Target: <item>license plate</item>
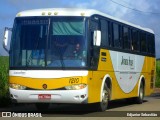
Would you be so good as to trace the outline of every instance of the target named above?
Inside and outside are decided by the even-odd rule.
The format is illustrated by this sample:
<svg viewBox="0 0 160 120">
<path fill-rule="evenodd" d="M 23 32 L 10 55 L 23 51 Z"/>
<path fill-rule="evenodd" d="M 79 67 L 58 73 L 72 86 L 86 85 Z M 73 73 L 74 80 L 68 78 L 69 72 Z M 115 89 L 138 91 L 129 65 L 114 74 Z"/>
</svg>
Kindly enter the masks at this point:
<svg viewBox="0 0 160 120">
<path fill-rule="evenodd" d="M 50 100 L 51 99 L 51 95 L 49 94 L 39 94 L 38 97 L 38 99 L 43 100 L 47 100 L 45 99 Z"/>
</svg>

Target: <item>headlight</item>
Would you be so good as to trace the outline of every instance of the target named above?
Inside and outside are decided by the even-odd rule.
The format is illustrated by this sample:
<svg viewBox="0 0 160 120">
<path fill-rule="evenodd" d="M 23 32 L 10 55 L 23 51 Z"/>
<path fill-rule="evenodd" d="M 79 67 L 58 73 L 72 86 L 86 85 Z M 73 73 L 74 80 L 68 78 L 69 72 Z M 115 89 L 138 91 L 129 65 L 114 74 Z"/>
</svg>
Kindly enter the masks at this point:
<svg viewBox="0 0 160 120">
<path fill-rule="evenodd" d="M 17 84 L 10 84 L 9 86 L 14 89 L 21 90 L 25 90 L 26 88 L 27 87 Z"/>
<path fill-rule="evenodd" d="M 73 85 L 64 87 L 68 90 L 77 90 L 85 88 L 87 85 L 85 84 L 79 84 L 77 85 Z"/>
</svg>

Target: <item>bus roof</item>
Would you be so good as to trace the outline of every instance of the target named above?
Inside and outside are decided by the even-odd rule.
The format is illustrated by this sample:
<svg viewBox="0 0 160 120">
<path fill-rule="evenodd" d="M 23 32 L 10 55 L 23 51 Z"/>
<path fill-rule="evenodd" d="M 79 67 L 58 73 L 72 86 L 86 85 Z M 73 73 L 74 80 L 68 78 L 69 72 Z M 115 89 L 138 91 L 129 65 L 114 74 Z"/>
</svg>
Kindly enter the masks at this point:
<svg viewBox="0 0 160 120">
<path fill-rule="evenodd" d="M 45 9 L 40 9 L 28 10 L 20 12 L 15 16 L 18 17 L 25 17 L 29 16 L 27 17 L 32 16 L 85 16 L 89 17 L 93 15 L 100 15 L 106 17 L 110 19 L 112 19 L 119 22 L 129 25 L 142 30 L 149 32 L 154 34 L 153 30 L 152 30 L 148 28 L 144 28 L 138 25 L 133 24 L 128 22 L 114 17 L 105 13 L 103 13 L 99 11 L 92 9 L 87 9 L 71 8 L 49 8 Z"/>
</svg>

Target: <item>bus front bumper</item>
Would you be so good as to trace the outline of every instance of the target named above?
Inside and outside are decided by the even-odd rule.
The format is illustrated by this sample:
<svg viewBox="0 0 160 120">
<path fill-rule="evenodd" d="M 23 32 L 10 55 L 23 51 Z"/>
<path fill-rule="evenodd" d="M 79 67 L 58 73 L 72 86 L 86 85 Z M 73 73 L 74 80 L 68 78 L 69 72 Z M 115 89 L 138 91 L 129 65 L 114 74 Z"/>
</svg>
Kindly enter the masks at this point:
<svg viewBox="0 0 160 120">
<path fill-rule="evenodd" d="M 78 90 L 18 90 L 10 88 L 9 88 L 12 101 L 18 103 L 77 103 L 77 104 L 79 103 L 84 104 L 88 103 L 88 87 L 87 85 L 84 89 Z M 39 95 L 48 95 L 51 97 L 48 99 L 39 99 Z"/>
</svg>

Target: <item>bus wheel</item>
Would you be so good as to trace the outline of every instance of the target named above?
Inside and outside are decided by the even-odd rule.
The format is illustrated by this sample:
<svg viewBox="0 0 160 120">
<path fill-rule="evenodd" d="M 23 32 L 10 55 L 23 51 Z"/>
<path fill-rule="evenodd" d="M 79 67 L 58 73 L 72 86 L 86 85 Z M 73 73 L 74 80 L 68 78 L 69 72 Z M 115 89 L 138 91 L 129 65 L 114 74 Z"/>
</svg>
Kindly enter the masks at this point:
<svg viewBox="0 0 160 120">
<path fill-rule="evenodd" d="M 137 98 L 136 99 L 136 103 L 141 104 L 143 103 L 144 93 L 144 86 L 142 82 L 140 85 L 139 92 L 139 94 Z"/>
<path fill-rule="evenodd" d="M 109 100 L 110 92 L 110 91 L 106 84 L 104 84 L 104 87 L 102 93 L 102 100 L 99 105 L 99 110 L 101 111 L 105 111 L 107 109 Z"/>
<path fill-rule="evenodd" d="M 35 105 L 37 109 L 37 110 L 42 111 L 48 110 L 50 104 L 48 103 L 36 103 Z"/>
</svg>

